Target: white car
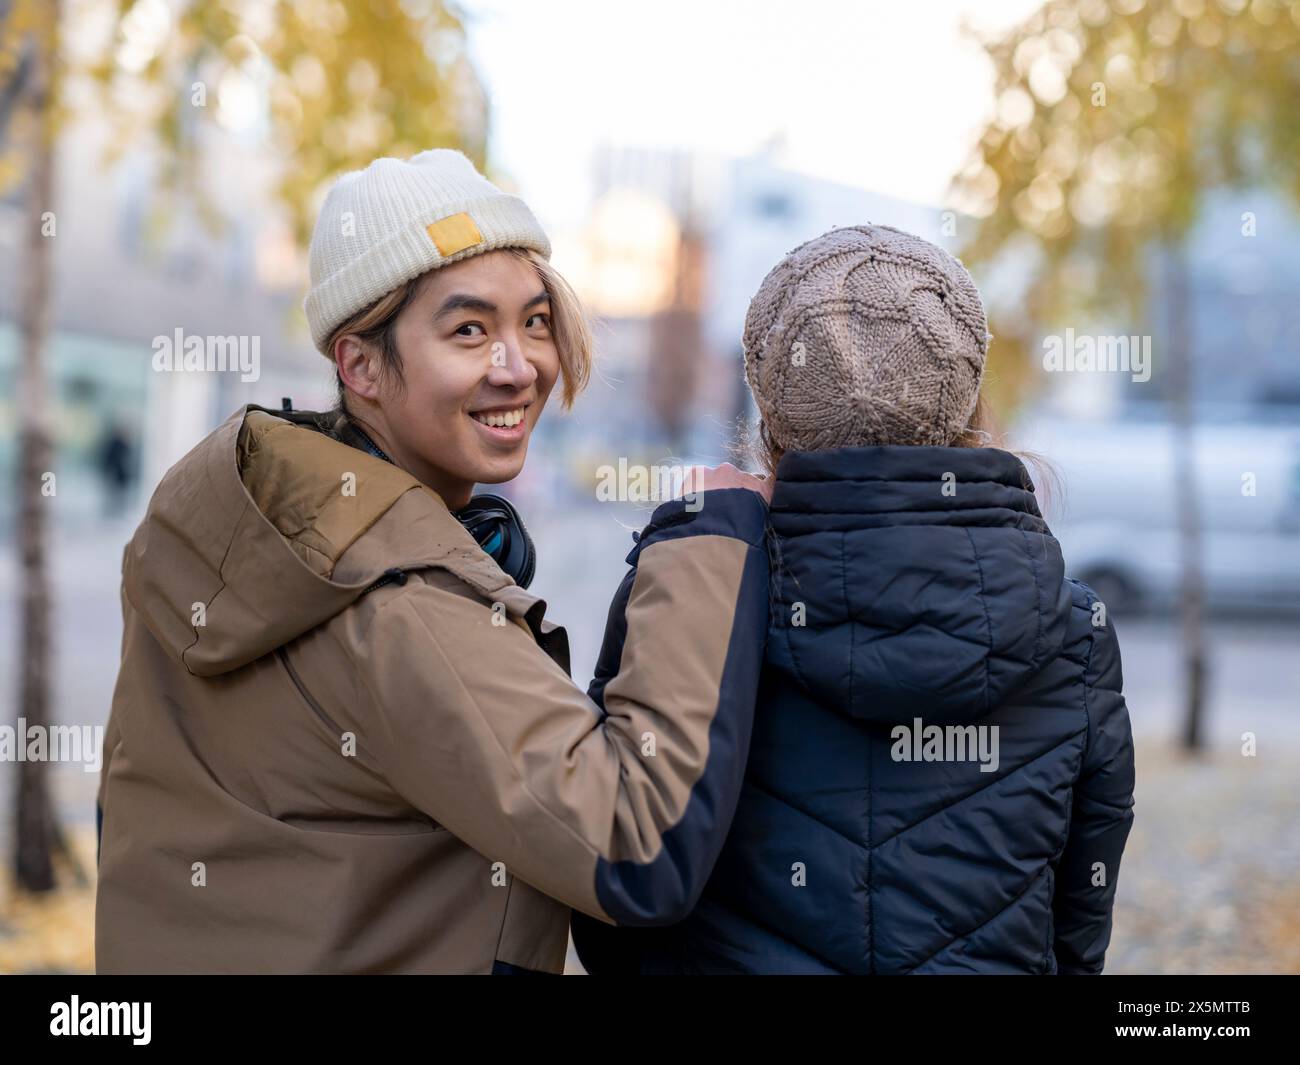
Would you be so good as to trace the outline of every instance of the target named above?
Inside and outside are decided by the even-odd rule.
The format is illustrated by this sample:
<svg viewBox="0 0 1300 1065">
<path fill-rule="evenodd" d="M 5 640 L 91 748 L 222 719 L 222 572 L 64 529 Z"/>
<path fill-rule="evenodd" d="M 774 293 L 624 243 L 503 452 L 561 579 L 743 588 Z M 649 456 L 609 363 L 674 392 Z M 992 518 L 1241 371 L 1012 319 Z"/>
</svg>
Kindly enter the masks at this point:
<svg viewBox="0 0 1300 1065">
<path fill-rule="evenodd" d="M 1043 455 L 1059 477 L 1060 494 L 1052 492 L 1051 478 L 1035 474 L 1040 490 L 1047 489 L 1046 515 L 1064 550 L 1068 573 L 1090 584 L 1113 610 L 1128 612 L 1140 607 L 1167 607 L 1177 602 L 1180 586 L 1179 516 L 1175 477 L 1173 428 L 1166 422 L 1079 422 L 1039 420 L 1012 435 L 1012 443 Z M 1300 610 L 1300 425 L 1264 425 L 1217 421 L 1196 426 L 1195 435 L 1196 477 L 1202 563 L 1208 604 L 1220 608 Z"/>
</svg>

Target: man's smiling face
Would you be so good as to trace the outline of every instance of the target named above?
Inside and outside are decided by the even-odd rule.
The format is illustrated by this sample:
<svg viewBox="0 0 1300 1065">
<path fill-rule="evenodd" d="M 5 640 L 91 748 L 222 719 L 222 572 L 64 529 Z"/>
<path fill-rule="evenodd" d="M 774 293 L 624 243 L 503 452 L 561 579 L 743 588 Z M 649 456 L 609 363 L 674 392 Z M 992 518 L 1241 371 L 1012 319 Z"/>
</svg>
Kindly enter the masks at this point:
<svg viewBox="0 0 1300 1065">
<path fill-rule="evenodd" d="M 380 379 L 374 415 L 384 448 L 396 462 L 439 493 L 450 508 L 457 509 L 468 501 L 476 483 L 493 484 L 511 480 L 522 470 L 529 439 L 558 376 L 560 361 L 552 331 L 550 301 L 538 272 L 523 258 L 495 250 L 431 271 L 394 323 L 394 339 L 402 361 L 402 383 L 389 374 Z"/>
</svg>

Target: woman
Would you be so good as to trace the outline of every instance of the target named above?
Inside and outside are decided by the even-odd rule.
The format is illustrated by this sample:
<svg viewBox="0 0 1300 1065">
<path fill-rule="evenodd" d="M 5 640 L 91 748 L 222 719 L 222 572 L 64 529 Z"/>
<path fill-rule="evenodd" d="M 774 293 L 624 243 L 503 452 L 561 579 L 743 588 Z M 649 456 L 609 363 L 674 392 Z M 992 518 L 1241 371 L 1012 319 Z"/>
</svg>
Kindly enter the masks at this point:
<svg viewBox="0 0 1300 1065">
<path fill-rule="evenodd" d="M 570 906 L 603 921 L 652 926 L 689 913 L 717 855 L 739 792 L 766 623 L 765 484 L 726 466 L 697 474 L 701 501 L 663 503 L 639 539 L 611 623 L 627 641 L 598 707 L 569 680 L 564 632 L 543 619 L 545 604 L 526 592 L 531 546 L 508 506 L 489 500 L 491 535 L 477 537 L 485 513 L 470 501 L 475 483 L 502 483 L 520 473 L 530 436 L 557 381 L 566 407 L 587 380 L 591 341 L 573 293 L 547 262 L 549 243 L 526 205 L 491 186 L 460 153 L 441 149 L 403 161 L 385 158 L 340 179 L 327 197 L 313 235 L 307 315 L 316 346 L 336 364 L 342 403 L 328 415 L 244 407 L 167 473 L 123 559 L 123 658 L 109 723 L 100 795 L 103 820 L 96 918 L 99 972 L 562 972 Z"/>
<path fill-rule="evenodd" d="M 980 296 L 963 266 L 935 246 L 886 226 L 835 229 L 795 250 L 769 274 L 749 308 L 744 337 L 747 378 L 761 414 L 765 456 L 775 474 L 771 508 L 775 568 L 770 628 L 745 784 L 727 842 L 694 913 L 672 929 L 615 930 L 575 916 L 573 938 L 590 972 L 1095 973 L 1102 969 L 1120 860 L 1133 817 L 1133 753 L 1116 639 L 1102 603 L 1082 584 L 1065 578 L 1061 552 L 1039 512 L 1028 475 L 1018 458 L 989 444 L 978 399 L 988 340 Z"/>
</svg>

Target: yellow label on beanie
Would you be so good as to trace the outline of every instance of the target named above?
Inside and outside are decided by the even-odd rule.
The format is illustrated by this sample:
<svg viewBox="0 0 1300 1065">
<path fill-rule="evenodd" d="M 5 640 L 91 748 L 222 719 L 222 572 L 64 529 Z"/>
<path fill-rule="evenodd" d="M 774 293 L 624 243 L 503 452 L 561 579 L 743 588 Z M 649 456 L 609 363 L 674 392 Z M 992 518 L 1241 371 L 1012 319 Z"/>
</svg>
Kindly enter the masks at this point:
<svg viewBox="0 0 1300 1065">
<path fill-rule="evenodd" d="M 478 228 L 469 214 L 462 212 L 445 217 L 427 225 L 427 232 L 443 256 L 449 256 L 482 242 L 483 238 Z"/>
</svg>

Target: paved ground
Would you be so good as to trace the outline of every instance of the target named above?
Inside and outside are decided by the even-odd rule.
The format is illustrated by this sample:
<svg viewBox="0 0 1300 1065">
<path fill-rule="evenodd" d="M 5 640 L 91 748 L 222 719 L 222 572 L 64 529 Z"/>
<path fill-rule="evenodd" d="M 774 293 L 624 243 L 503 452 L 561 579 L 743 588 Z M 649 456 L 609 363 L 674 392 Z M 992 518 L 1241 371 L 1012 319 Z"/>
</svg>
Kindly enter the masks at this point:
<svg viewBox="0 0 1300 1065">
<path fill-rule="evenodd" d="M 1228 750 L 1194 762 L 1171 755 L 1166 745 L 1148 742 L 1139 747 L 1135 820 L 1119 877 L 1114 932 L 1106 970 L 1111 973 L 1300 973 L 1300 759 L 1293 750 L 1247 758 Z"/>
</svg>

